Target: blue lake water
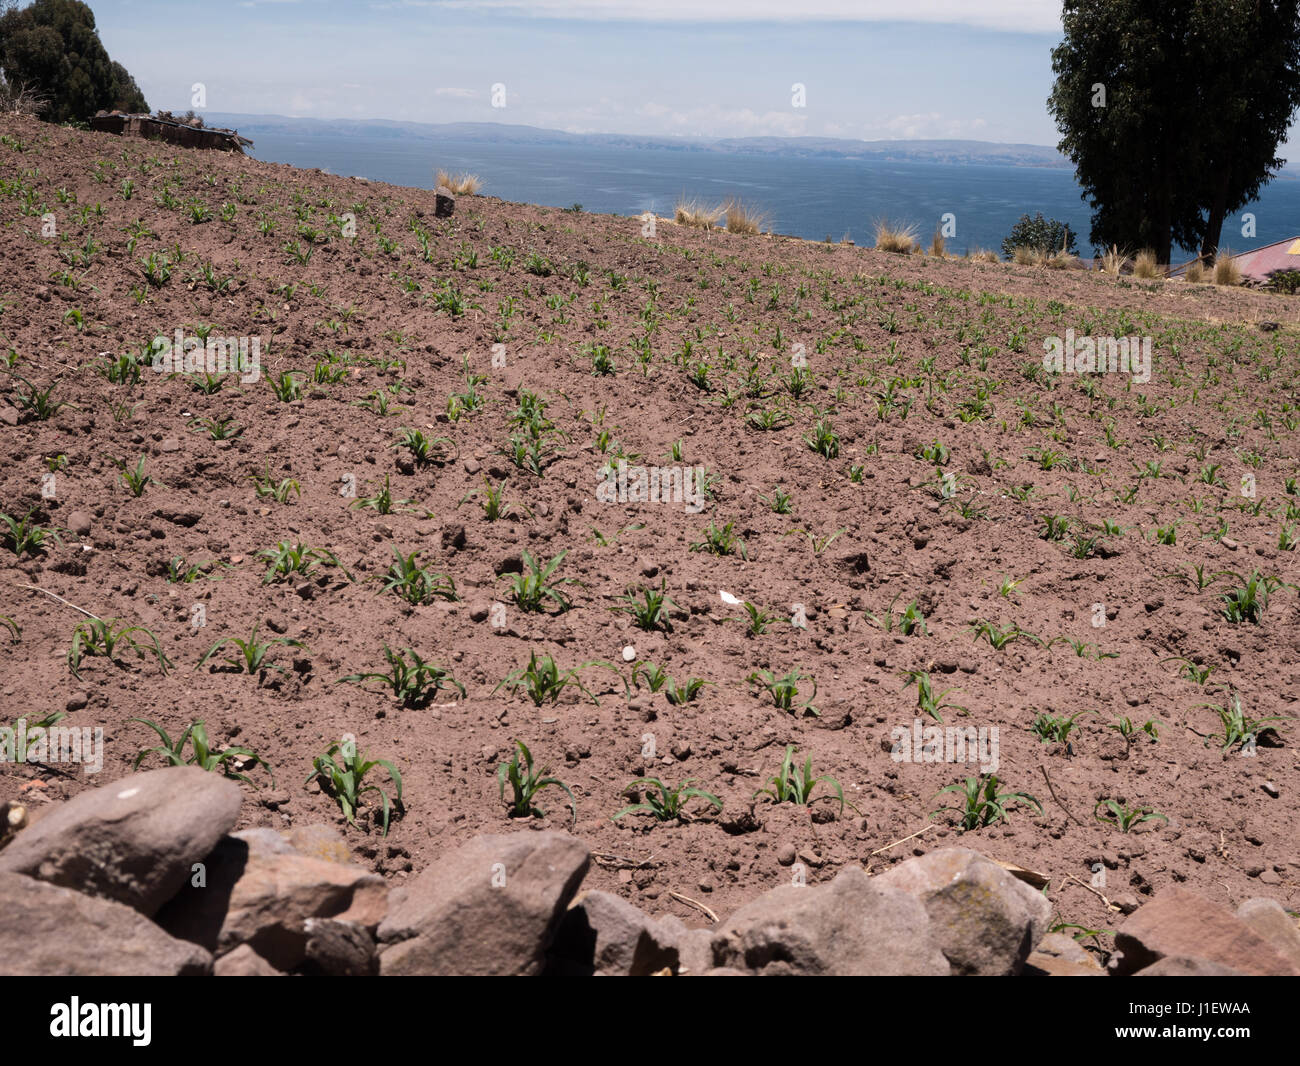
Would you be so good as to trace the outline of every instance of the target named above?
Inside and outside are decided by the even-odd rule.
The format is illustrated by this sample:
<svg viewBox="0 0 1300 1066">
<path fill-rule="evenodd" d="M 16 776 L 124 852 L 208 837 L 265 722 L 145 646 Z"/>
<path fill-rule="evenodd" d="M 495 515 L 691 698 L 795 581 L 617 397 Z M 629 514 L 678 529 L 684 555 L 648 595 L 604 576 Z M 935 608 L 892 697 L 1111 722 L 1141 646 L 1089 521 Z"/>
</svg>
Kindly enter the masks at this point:
<svg viewBox="0 0 1300 1066">
<path fill-rule="evenodd" d="M 409 186 L 431 188 L 435 169 L 472 172 L 484 179 L 483 193 L 511 201 L 565 207 L 580 203 L 586 211 L 630 215 L 650 210 L 669 215 L 680 198 L 719 202 L 733 195 L 767 215 L 775 232 L 817 240 L 847 235 L 861 244 L 870 242 L 875 219 L 912 224 L 926 243 L 945 213 L 956 215 L 956 236 L 947 241 L 950 252 L 986 247 L 995 251 L 1021 214 L 1039 212 L 1069 223 L 1079 236 L 1080 251 L 1088 254 L 1089 212 L 1070 169 L 873 161 L 829 158 L 810 159 L 661 149 L 619 149 L 582 146 L 505 144 L 381 136 L 287 135 L 249 128 L 255 158 Z M 1300 180 L 1277 179 L 1264 189 L 1259 201 L 1230 218 L 1223 229 L 1223 246 L 1241 251 L 1300 234 Z M 1255 213 L 1255 236 L 1241 234 L 1244 210 Z"/>
</svg>

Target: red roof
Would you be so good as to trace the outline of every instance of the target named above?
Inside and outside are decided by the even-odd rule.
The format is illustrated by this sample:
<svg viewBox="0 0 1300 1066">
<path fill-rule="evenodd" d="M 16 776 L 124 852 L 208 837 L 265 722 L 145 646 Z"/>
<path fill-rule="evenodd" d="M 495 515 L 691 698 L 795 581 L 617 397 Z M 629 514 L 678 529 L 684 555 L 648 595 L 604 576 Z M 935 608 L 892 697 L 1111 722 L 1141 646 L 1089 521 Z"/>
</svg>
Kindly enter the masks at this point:
<svg viewBox="0 0 1300 1066">
<path fill-rule="evenodd" d="M 1261 283 L 1267 282 L 1272 273 L 1282 270 L 1300 270 L 1300 237 L 1291 237 L 1260 248 L 1229 256 L 1246 279 Z M 1171 270 L 1170 276 L 1180 276 L 1186 269 L 1186 265 Z"/>
</svg>

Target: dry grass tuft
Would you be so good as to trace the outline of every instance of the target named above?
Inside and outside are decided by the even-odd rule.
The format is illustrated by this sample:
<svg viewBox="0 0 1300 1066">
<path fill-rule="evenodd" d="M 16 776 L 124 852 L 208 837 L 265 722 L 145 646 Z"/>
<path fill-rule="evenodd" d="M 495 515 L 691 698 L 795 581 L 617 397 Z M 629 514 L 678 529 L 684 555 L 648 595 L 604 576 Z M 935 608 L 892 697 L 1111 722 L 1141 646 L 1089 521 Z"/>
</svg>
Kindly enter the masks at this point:
<svg viewBox="0 0 1300 1066">
<path fill-rule="evenodd" d="M 1133 274 L 1136 278 L 1153 279 L 1160 276 L 1159 264 L 1155 252 L 1150 249 L 1143 249 L 1137 253 L 1134 261 Z"/>
<path fill-rule="evenodd" d="M 694 200 L 687 201 L 683 200 L 676 205 L 674 213 L 674 220 L 679 224 L 699 229 L 710 230 L 715 226 L 722 213 L 722 209 L 715 206 L 711 207 Z"/>
<path fill-rule="evenodd" d="M 721 213 L 725 215 L 725 227 L 728 233 L 750 235 L 758 235 L 768 224 L 768 218 L 753 209 L 746 207 L 740 200 L 730 199 L 722 206 Z"/>
<path fill-rule="evenodd" d="M 436 186 L 441 186 L 446 188 L 456 195 L 476 195 L 482 186 L 482 182 L 479 176 L 465 173 L 452 174 L 444 170 L 438 170 L 436 176 Z"/>
<path fill-rule="evenodd" d="M 1000 257 L 996 251 L 981 248 L 968 252 L 967 258 L 975 262 L 996 263 L 1001 263 Z"/>
<path fill-rule="evenodd" d="M 1121 253 L 1116 245 L 1112 245 L 1111 249 L 1105 252 L 1101 259 L 1101 272 L 1115 276 L 1119 276 L 1122 267 L 1127 257 Z"/>
<path fill-rule="evenodd" d="M 946 246 L 944 238 L 940 230 L 936 230 L 932 238 L 929 254 L 933 257 L 940 258 L 946 258 Z"/>
<path fill-rule="evenodd" d="M 1209 273 L 1203 262 L 1198 258 L 1189 265 L 1186 269 L 1183 276 L 1185 281 L 1189 283 L 1198 284 L 1204 283 L 1207 279 Z"/>
<path fill-rule="evenodd" d="M 875 250 L 904 254 L 910 254 L 917 248 L 916 231 L 912 226 L 896 226 L 883 219 L 875 223 Z"/>
<path fill-rule="evenodd" d="M 1240 286 L 1243 281 L 1243 276 L 1240 268 L 1234 259 L 1227 253 L 1222 253 L 1215 260 L 1213 271 L 1213 280 L 1215 285 L 1232 286 Z"/>
</svg>

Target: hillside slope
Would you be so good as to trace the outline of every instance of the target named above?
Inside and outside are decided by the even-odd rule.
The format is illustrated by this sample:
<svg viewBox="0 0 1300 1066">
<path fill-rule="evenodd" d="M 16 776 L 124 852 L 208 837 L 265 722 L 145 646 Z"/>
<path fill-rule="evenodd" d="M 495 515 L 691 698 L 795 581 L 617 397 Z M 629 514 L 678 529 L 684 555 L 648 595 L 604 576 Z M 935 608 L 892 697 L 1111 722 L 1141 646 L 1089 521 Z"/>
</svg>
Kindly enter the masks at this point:
<svg viewBox="0 0 1300 1066">
<path fill-rule="evenodd" d="M 5 721 L 68 711 L 64 724 L 104 728 L 103 782 L 122 775 L 159 737 L 132 717 L 154 720 L 173 737 L 200 719 L 217 746 L 248 746 L 275 772 L 247 763 L 250 825 L 336 820 L 339 807 L 308 777 L 313 758 L 346 735 L 401 770 L 405 808 L 382 838 L 377 795 L 367 795 L 349 840 L 381 871 L 397 879 L 478 833 L 510 827 L 495 772 L 518 739 L 574 793 L 577 831 L 602 853 L 587 883 L 696 923 L 691 897 L 721 915 L 800 870 L 820 882 L 851 862 L 876 870 L 960 837 L 939 790 L 980 772 L 979 762 L 895 758 L 898 737 L 937 724 L 995 732 L 998 788 L 1035 797 L 964 839 L 985 853 L 1044 873 L 1060 920 L 1106 930 L 1118 906 L 1178 881 L 1228 903 L 1263 894 L 1297 908 L 1299 790 L 1293 722 L 1300 679 L 1297 593 L 1298 565 L 1289 544 L 1300 527 L 1296 303 L 1280 297 L 686 230 L 661 220 L 648 238 L 641 222 L 462 197 L 451 219 L 435 218 L 434 193 L 0 118 L 0 354 L 9 351 L 0 512 L 71 532 L 30 551 L 0 550 Z M 1045 373 L 1044 341 L 1082 335 L 1152 338 L 1151 377 Z M 177 334 L 258 340 L 257 377 L 155 372 L 152 341 Z M 622 459 L 632 468 L 702 469 L 702 503 L 605 499 L 601 469 Z M 615 815 L 640 776 L 693 781 L 725 804 L 693 799 L 685 823 Z M 412 650 L 451 673 L 433 699 L 406 706 L 379 683 L 343 679 L 386 669 L 385 649 Z M 0 768 L 0 798 L 70 795 L 98 780 L 75 766 Z M 788 744 L 822 776 L 809 807 L 755 795 L 780 768 Z M 89 614 L 151 631 L 129 634 L 144 650 L 67 657 Z M 534 653 L 577 681 L 551 693 L 513 686 Z M 257 630 L 267 666 L 253 676 L 222 664 L 236 646 L 210 647 Z M 1162 814 L 1126 834 L 1093 818 L 1103 801 Z M 537 797 L 551 828 L 570 823 L 566 794 L 550 787 Z M 516 597 L 511 587 L 530 559 L 555 570 Z M 1234 736 L 1208 703 L 1250 718 Z M 498 516 L 483 506 L 502 483 Z"/>
</svg>

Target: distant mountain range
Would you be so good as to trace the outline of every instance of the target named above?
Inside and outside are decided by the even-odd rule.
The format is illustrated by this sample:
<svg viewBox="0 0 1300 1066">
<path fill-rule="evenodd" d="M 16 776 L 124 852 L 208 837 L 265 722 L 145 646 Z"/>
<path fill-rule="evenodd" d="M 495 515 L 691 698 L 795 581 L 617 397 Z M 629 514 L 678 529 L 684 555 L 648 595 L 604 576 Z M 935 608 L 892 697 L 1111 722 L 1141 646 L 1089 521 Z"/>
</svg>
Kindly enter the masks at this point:
<svg viewBox="0 0 1300 1066">
<path fill-rule="evenodd" d="M 822 137 L 689 138 L 626 134 L 577 134 L 522 125 L 487 123 L 456 123 L 436 124 L 379 120 L 314 119 L 280 116 L 204 112 L 207 124 L 235 128 L 255 141 L 260 133 L 304 139 L 323 137 L 359 137 L 529 145 L 558 145 L 815 158 L 851 158 L 885 162 L 922 162 L 956 164 L 993 164 L 1033 167 L 1069 168 L 1070 164 L 1054 147 L 1026 144 L 1013 144 L 968 140 L 890 140 L 870 141 Z"/>
</svg>

